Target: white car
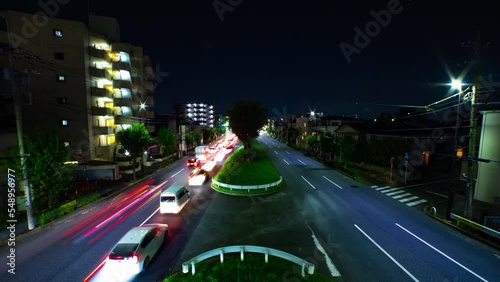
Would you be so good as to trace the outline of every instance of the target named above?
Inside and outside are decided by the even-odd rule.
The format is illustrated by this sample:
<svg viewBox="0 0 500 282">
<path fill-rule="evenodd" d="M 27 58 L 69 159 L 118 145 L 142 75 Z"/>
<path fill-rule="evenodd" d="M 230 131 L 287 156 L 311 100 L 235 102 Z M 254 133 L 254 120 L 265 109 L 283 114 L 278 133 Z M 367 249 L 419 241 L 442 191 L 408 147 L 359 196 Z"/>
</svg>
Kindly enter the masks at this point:
<svg viewBox="0 0 500 282">
<path fill-rule="evenodd" d="M 204 184 L 209 178 L 208 172 L 206 170 L 202 169 L 196 169 L 190 174 L 189 179 L 189 185 L 192 186 L 199 186 Z"/>
<path fill-rule="evenodd" d="M 112 249 L 106 260 L 106 267 L 111 268 L 122 273 L 126 273 L 135 274 L 147 269 L 151 261 L 165 241 L 168 233 L 168 224 L 145 224 L 141 226 L 134 227 L 125 234 Z"/>
</svg>

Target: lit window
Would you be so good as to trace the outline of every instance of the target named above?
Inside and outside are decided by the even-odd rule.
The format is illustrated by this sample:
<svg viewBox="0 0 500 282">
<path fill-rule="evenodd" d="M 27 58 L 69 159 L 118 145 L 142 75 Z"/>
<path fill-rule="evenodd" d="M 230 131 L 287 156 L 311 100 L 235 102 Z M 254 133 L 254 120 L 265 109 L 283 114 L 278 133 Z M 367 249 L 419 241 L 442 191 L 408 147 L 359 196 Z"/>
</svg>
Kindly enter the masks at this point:
<svg viewBox="0 0 500 282">
<path fill-rule="evenodd" d="M 67 141 L 65 142 L 64 143 L 64 147 L 69 147 L 69 142 Z"/>
<path fill-rule="evenodd" d="M 59 37 L 63 37 L 63 33 L 62 30 L 54 29 L 53 32 L 54 32 L 54 36 Z"/>
<path fill-rule="evenodd" d="M 62 124 L 63 126 L 67 126 L 68 124 L 68 120 L 62 120 Z"/>
<path fill-rule="evenodd" d="M 57 75 L 57 81 L 60 82 L 64 82 L 65 80 L 65 76 L 63 75 Z"/>
</svg>

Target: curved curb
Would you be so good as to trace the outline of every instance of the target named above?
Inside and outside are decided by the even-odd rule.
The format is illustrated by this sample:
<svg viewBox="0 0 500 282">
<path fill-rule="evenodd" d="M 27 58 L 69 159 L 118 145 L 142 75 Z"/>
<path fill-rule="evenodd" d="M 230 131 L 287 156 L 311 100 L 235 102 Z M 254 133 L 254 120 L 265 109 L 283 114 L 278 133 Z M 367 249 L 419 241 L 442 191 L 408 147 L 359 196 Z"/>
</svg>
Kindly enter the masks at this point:
<svg viewBox="0 0 500 282">
<path fill-rule="evenodd" d="M 244 197 L 255 196 L 262 196 L 272 194 L 281 191 L 283 188 L 284 190 L 284 184 L 283 182 L 279 185 L 283 185 L 280 188 L 272 191 L 259 193 L 250 193 L 244 194 L 227 192 L 225 191 L 221 191 L 211 185 L 213 185 L 213 182 L 209 187 L 219 193 L 231 196 L 240 196 Z"/>
</svg>

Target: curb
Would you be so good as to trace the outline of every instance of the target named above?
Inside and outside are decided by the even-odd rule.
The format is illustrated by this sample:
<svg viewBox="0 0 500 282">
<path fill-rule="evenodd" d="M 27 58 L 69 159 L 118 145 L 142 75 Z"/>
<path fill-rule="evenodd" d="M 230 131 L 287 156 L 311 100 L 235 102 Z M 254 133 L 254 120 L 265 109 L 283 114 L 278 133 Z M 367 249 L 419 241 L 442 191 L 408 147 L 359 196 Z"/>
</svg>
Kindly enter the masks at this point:
<svg viewBox="0 0 500 282">
<path fill-rule="evenodd" d="M 221 191 L 211 185 L 213 185 L 213 183 L 210 185 L 211 189 L 212 189 L 219 193 L 231 196 L 247 197 L 252 196 L 262 196 L 272 194 L 282 190 L 282 188 L 283 190 L 285 185 L 282 181 L 282 186 L 278 189 L 272 191 L 260 193 L 248 194 L 239 194 L 222 191 Z"/>
<path fill-rule="evenodd" d="M 480 237 L 476 237 L 471 234 L 468 232 L 452 224 L 448 221 L 432 215 L 424 211 L 425 214 L 434 219 L 450 227 L 471 239 L 478 241 L 496 250 L 500 251 L 500 247 L 497 245 L 495 245 L 487 240 L 484 239 Z"/>
</svg>

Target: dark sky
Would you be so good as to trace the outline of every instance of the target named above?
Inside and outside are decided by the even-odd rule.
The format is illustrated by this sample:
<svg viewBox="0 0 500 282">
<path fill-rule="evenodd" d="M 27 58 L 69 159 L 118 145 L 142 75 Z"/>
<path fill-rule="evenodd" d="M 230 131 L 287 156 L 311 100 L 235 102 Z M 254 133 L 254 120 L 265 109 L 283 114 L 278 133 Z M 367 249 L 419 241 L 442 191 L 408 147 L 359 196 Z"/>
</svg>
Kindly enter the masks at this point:
<svg viewBox="0 0 500 282">
<path fill-rule="evenodd" d="M 123 1 L 90 1 L 90 6 L 97 15 L 115 17 L 120 24 L 122 41 L 144 47 L 145 53 L 149 55 L 156 71 L 170 73 L 158 83 L 155 94 L 157 113 L 170 113 L 174 102 L 205 102 L 214 104 L 222 114 L 235 99 L 260 99 L 272 116 L 274 108 L 280 112 L 301 113 L 311 110 L 341 114 L 357 114 L 362 117 L 378 116 L 381 111 L 397 111 L 397 106 L 383 107 L 376 104 L 404 105 L 424 105 L 448 96 L 449 87 L 438 84 L 449 82 L 448 72 L 458 75 L 464 68 L 462 63 L 472 55 L 472 48 L 461 48 L 461 41 L 476 40 L 480 30 L 482 43 L 488 41 L 492 44 L 481 52 L 482 73 L 485 77 L 491 74 L 494 80 L 500 81 L 498 76 L 500 27 L 497 9 L 493 1 L 399 1 L 399 13 L 394 13 L 386 25 L 373 33 L 369 43 L 351 56 L 349 64 L 340 47 L 343 42 L 355 47 L 355 26 L 363 30 L 374 18 L 370 12 L 384 10 L 398 1 L 289 1 L 233 0 L 157 1 L 143 0 L 129 5 Z M 70 0 L 68 4 L 60 5 L 56 17 L 86 21 L 89 6 L 86 1 Z M 35 0 L 29 5 L 10 0 L 1 2 L 2 7 L 29 12 L 42 10 Z M 220 7 L 234 3 L 234 7 L 222 14 L 222 22 L 213 4 L 218 2 Z"/>
</svg>

